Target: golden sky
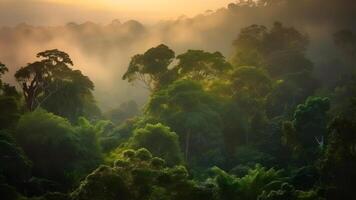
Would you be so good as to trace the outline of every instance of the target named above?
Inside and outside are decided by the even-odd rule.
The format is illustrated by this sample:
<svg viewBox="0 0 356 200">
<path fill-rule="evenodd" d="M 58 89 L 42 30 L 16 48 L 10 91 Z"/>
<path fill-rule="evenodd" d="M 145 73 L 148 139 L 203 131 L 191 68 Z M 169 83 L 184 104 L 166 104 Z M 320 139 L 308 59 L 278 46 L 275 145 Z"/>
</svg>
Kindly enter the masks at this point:
<svg viewBox="0 0 356 200">
<path fill-rule="evenodd" d="M 209 9 L 214 10 L 222 7 L 226 7 L 228 3 L 234 2 L 234 0 L 42 0 L 47 2 L 79 6 L 88 8 L 93 9 L 101 9 L 115 11 L 120 11 L 128 13 L 132 13 L 143 12 L 157 15 L 157 17 L 168 18 L 172 18 L 184 15 L 190 16 L 199 14 L 204 12 Z"/>
<path fill-rule="evenodd" d="M 91 21 L 101 23 L 108 23 L 114 19 L 118 19 L 122 21 L 133 19 L 138 20 L 144 23 L 154 23 L 161 20 L 166 20 L 175 19 L 183 15 L 190 17 L 203 13 L 208 10 L 215 10 L 226 6 L 230 3 L 237 0 L 0 0 L 0 26 L 7 25 L 15 25 L 23 22 L 36 25 L 58 25 L 69 22 L 79 22 Z"/>
</svg>

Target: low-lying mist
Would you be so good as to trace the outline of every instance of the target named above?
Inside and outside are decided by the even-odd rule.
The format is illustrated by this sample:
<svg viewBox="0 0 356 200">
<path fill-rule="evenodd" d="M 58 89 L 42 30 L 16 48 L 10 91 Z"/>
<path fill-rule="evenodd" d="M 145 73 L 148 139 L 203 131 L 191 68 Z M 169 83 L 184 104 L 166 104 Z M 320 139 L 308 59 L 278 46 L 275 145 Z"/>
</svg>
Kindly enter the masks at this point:
<svg viewBox="0 0 356 200">
<path fill-rule="evenodd" d="M 148 92 L 139 86 L 134 86 L 121 79 L 126 69 L 131 57 L 161 43 L 166 44 L 178 54 L 190 49 L 201 49 L 209 51 L 221 51 L 228 59 L 233 51 L 232 42 L 237 36 L 241 28 L 254 24 L 270 26 L 276 21 L 280 21 L 286 26 L 293 26 L 303 33 L 308 34 L 310 41 L 309 56 L 315 62 L 316 72 L 321 74 L 327 70 L 331 62 L 337 58 L 337 52 L 333 46 L 332 34 L 341 29 L 350 29 L 355 30 L 356 2 L 351 0 L 290 0 L 288 1 L 273 1 L 262 6 L 245 5 L 238 3 L 233 3 L 224 8 L 214 11 L 210 11 L 192 18 L 180 18 L 176 20 L 158 22 L 153 25 L 145 25 L 133 20 L 124 22 L 116 20 L 104 25 L 90 22 L 79 24 L 74 22 L 61 26 L 34 26 L 22 24 L 11 27 L 1 27 L 0 32 L 0 61 L 4 63 L 9 67 L 10 71 L 5 77 L 5 81 L 14 83 L 13 74 L 18 68 L 34 61 L 38 52 L 49 49 L 59 49 L 68 53 L 74 62 L 74 68 L 79 69 L 93 80 L 96 87 L 95 92 L 96 98 L 100 106 L 104 111 L 115 107 L 121 103 L 133 99 L 141 105 L 146 101 Z"/>
</svg>

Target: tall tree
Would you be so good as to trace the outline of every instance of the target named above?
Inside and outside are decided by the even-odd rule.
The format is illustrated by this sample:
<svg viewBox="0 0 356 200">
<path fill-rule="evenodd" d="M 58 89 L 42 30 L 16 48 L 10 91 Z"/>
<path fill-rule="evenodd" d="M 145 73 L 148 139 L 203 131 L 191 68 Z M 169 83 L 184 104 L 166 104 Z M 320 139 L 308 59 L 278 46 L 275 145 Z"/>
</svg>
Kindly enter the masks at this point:
<svg viewBox="0 0 356 200">
<path fill-rule="evenodd" d="M 316 157 L 325 147 L 326 142 L 327 126 L 328 119 L 327 112 L 330 107 L 330 102 L 328 98 L 318 97 L 310 97 L 304 104 L 300 104 L 295 111 L 294 118 L 292 122 L 287 122 L 283 125 L 284 135 L 284 142 L 294 148 L 302 160 L 306 162 L 314 161 Z"/>
<path fill-rule="evenodd" d="M 187 77 L 196 80 L 204 80 L 202 79 L 208 80 L 223 74 L 226 70 L 231 68 L 230 64 L 226 61 L 224 56 L 220 52 L 216 52 L 212 53 L 201 50 L 188 50 L 186 53 L 176 56 L 179 61 L 175 68 L 177 70 L 180 77 Z"/>
<path fill-rule="evenodd" d="M 221 159 L 221 154 L 219 154 L 222 148 L 222 139 L 221 135 L 222 123 L 221 118 L 218 112 L 219 105 L 214 96 L 203 90 L 202 86 L 198 82 L 182 79 L 184 80 L 178 80 L 164 89 L 153 94 L 149 103 L 148 103 L 146 113 L 158 119 L 172 128 L 179 136 L 180 142 L 186 161 L 192 164 L 196 164 L 202 166 L 209 166 L 209 163 L 206 158 L 198 156 L 203 153 L 212 159 Z"/>
<path fill-rule="evenodd" d="M 266 97 L 272 89 L 272 80 L 268 75 L 265 70 L 255 67 L 245 67 L 240 67 L 233 71 L 231 77 L 231 85 L 233 93 L 232 97 L 232 101 L 234 101 L 232 108 L 237 108 L 248 123 L 247 131 L 245 132 L 245 136 L 244 140 L 246 144 L 250 143 L 254 138 L 258 138 L 257 136 L 260 131 L 258 127 L 264 126 L 265 122 L 265 101 Z"/>
<path fill-rule="evenodd" d="M 306 52 L 309 42 L 307 35 L 301 33 L 293 27 L 287 27 L 277 21 L 271 28 L 259 25 L 252 25 L 242 29 L 238 37 L 233 43 L 235 51 L 232 61 L 236 67 L 249 66 L 254 66 L 260 68 L 264 68 L 270 77 L 277 83 L 271 92 L 272 92 L 267 99 L 268 111 L 268 115 L 271 117 L 290 114 L 287 112 L 292 112 L 297 105 L 304 102 L 307 97 L 313 94 L 318 85 L 318 81 L 314 77 L 312 72 L 313 68 L 313 63 L 306 57 Z"/>
<path fill-rule="evenodd" d="M 32 111 L 40 106 L 54 113 L 68 118 L 72 121 L 76 119 L 80 116 L 88 116 L 87 112 L 98 114 L 99 112 L 92 94 L 92 90 L 94 89 L 94 85 L 90 79 L 82 74 L 79 70 L 74 70 L 69 67 L 74 65 L 72 61 L 67 53 L 55 49 L 38 53 L 36 56 L 42 60 L 29 64 L 25 67 L 20 68 L 15 74 L 17 81 L 21 84 L 26 104 L 27 111 Z"/>
<path fill-rule="evenodd" d="M 67 53 L 55 49 L 38 53 L 37 57 L 43 59 L 29 64 L 25 67 L 21 67 L 15 74 L 15 77 L 22 86 L 24 96 L 26 104 L 26 108 L 30 111 L 33 111 L 37 106 L 41 104 L 39 97 L 44 94 L 51 85 L 53 83 L 60 79 L 64 79 L 67 78 L 69 72 L 71 71 L 68 65 L 73 65 L 72 61 Z M 48 91 L 48 95 L 52 95 L 53 93 L 57 92 L 58 88 L 54 90 Z"/>
<path fill-rule="evenodd" d="M 169 66 L 172 62 L 175 57 L 175 52 L 165 45 L 163 44 L 148 50 L 143 54 L 138 54 L 133 57 L 132 58 L 127 71 L 123 76 L 123 80 L 127 80 L 131 82 L 138 80 L 142 82 L 144 86 L 151 91 L 154 91 L 166 82 L 170 82 L 170 77 L 174 75 L 173 71 L 168 69 Z"/>
<path fill-rule="evenodd" d="M 280 77 L 287 74 L 299 72 L 304 70 L 311 71 L 313 66 L 310 60 L 306 58 L 306 48 L 308 44 L 308 40 L 307 36 L 301 33 L 292 27 L 286 27 L 277 21 L 269 31 L 265 26 L 257 25 L 253 25 L 242 29 L 238 37 L 234 42 L 235 52 L 233 59 L 234 64 L 241 66 L 249 66 L 264 67 L 272 77 Z"/>
<path fill-rule="evenodd" d="M 69 76 L 70 80 L 58 80 L 49 86 L 40 99 L 43 103 L 40 105 L 47 110 L 56 114 L 68 118 L 71 122 L 76 121 L 79 117 L 84 116 L 88 118 L 96 118 L 101 115 L 99 109 L 96 104 L 96 102 L 92 93 L 94 86 L 93 82 L 86 76 L 85 76 L 78 70 L 71 71 Z"/>
</svg>

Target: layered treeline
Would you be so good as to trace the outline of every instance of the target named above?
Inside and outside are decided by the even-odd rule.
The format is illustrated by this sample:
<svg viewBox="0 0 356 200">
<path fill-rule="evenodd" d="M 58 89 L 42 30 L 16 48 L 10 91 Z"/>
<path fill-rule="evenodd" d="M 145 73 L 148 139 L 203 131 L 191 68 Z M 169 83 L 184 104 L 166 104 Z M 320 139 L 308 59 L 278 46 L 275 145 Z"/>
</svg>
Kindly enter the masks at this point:
<svg viewBox="0 0 356 200">
<path fill-rule="evenodd" d="M 144 104 L 147 96 L 146 91 L 137 89 L 131 94 L 132 89 L 129 84 L 119 79 L 115 74 L 123 74 L 126 66 L 132 55 L 142 52 L 161 43 L 165 44 L 171 48 L 178 54 L 184 53 L 188 49 L 200 49 L 211 52 L 218 50 L 230 59 L 232 49 L 230 44 L 241 28 L 254 24 L 270 25 L 277 20 L 294 27 L 303 33 L 308 33 L 310 44 L 308 51 L 308 55 L 313 58 L 316 77 L 321 78 L 326 83 L 331 83 L 329 79 L 335 80 L 342 69 L 342 64 L 337 61 L 339 57 L 330 35 L 339 30 L 346 28 L 356 30 L 355 24 L 353 19 L 356 18 L 356 0 L 262 0 L 257 5 L 254 1 L 246 0 L 231 4 L 226 7 L 211 11 L 192 17 L 182 17 L 175 20 L 161 21 L 151 25 L 143 24 L 137 21 L 123 21 L 115 20 L 111 23 L 103 24 L 92 22 L 82 22 L 86 17 L 82 16 L 74 23 L 55 26 L 50 22 L 55 16 L 59 16 L 58 24 L 66 23 L 65 19 L 76 13 L 82 13 L 81 10 L 74 10 L 68 5 L 69 10 L 62 11 L 60 15 L 52 14 L 60 11 L 61 7 L 51 7 L 43 10 L 53 10 L 53 12 L 38 12 L 32 15 L 28 14 L 25 20 L 30 25 L 22 24 L 15 27 L 0 27 L 0 60 L 6 64 L 10 72 L 2 78 L 14 84 L 13 73 L 21 66 L 34 59 L 33 55 L 42 50 L 57 48 L 70 54 L 82 71 L 94 81 L 96 88 L 94 93 L 101 108 L 108 110 L 116 107 L 120 104 L 134 98 L 140 106 Z M 15 8 L 27 8 L 26 12 L 22 12 L 14 17 L 9 18 L 7 14 L 2 13 L 6 17 L 0 17 L 4 24 L 10 24 L 11 19 L 18 19 L 19 15 L 37 11 L 31 7 L 36 5 L 30 1 L 13 3 L 6 1 L 1 8 L 6 9 L 5 13 L 11 13 L 11 4 Z M 34 21 L 38 21 L 37 16 L 41 18 L 40 24 L 49 24 L 42 26 L 33 25 Z M 72 18 L 75 22 L 77 14 Z M 338 70 L 334 70 L 336 65 L 338 66 Z M 88 18 L 92 19 L 95 13 Z M 333 70 L 333 73 L 324 73 Z"/>
<path fill-rule="evenodd" d="M 306 56 L 309 38 L 294 28 L 277 22 L 271 27 L 253 25 L 243 28 L 233 42 L 234 56 L 228 60 L 219 52 L 209 52 L 201 50 L 190 50 L 178 55 L 166 45 L 162 44 L 132 57 L 123 79 L 148 89 L 151 96 L 140 113 L 135 102 L 124 103 L 120 109 L 104 114 L 100 112 L 93 97 L 94 83 L 81 72 L 72 68 L 73 62 L 67 53 L 56 49 L 37 53 L 38 60 L 20 68 L 14 75 L 20 87 L 16 88 L 1 81 L 0 104 L 0 191 L 2 199 L 131 200 L 180 200 L 184 199 L 205 200 L 248 200 L 355 199 L 356 162 L 355 69 L 356 35 L 353 31 L 343 30 L 331 35 L 343 58 L 340 65 L 349 67 L 346 71 L 326 85 L 315 77 L 313 61 Z M 0 64 L 1 75 L 7 72 L 6 65 Z"/>
</svg>

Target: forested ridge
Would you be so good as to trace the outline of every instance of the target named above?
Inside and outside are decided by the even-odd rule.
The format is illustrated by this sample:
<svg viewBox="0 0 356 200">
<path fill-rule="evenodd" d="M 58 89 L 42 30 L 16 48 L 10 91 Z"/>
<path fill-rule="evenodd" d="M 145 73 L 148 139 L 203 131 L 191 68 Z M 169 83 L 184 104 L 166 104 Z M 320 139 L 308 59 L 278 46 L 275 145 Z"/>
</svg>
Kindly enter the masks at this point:
<svg viewBox="0 0 356 200">
<path fill-rule="evenodd" d="M 98 107 L 93 94 L 95 86 L 85 72 L 75 69 L 75 62 L 69 54 L 59 49 L 46 50 L 37 53 L 37 60 L 19 68 L 14 75 L 19 87 L 0 81 L 0 198 L 8 200 L 227 200 L 356 200 L 355 186 L 356 182 L 356 33 L 346 29 L 330 34 L 341 57 L 342 72 L 337 67 L 323 74 L 332 74 L 333 79 L 321 80 L 315 75 L 313 58 L 307 55 L 310 41 L 309 36 L 286 24 L 276 22 L 272 25 L 254 24 L 241 29 L 235 40 L 231 42 L 234 52 L 232 57 L 226 58 L 222 53 L 191 49 L 179 55 L 164 43 L 132 56 L 126 72 L 119 78 L 149 91 L 149 99 L 141 109 L 134 100 L 122 104 L 119 108 L 104 112 Z M 9 71 L 5 64 L 0 63 L 0 77 Z"/>
</svg>

